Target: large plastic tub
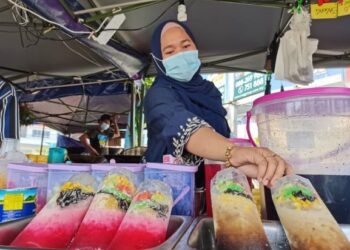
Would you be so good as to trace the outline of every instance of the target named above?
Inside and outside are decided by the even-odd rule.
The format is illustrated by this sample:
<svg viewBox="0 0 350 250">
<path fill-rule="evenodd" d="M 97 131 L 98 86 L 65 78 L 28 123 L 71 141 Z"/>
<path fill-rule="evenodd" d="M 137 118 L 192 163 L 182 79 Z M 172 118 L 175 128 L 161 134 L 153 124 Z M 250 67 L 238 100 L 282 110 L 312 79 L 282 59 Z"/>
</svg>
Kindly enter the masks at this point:
<svg viewBox="0 0 350 250">
<path fill-rule="evenodd" d="M 260 145 L 269 148 L 281 156 L 291 164 L 297 174 L 302 174 L 310 180 L 333 215 L 339 223 L 350 223 L 349 211 L 350 203 L 350 198 L 346 190 L 350 190 L 350 175 L 345 173 L 350 173 L 350 88 L 309 88 L 273 94 L 259 98 L 254 101 L 252 110 L 248 112 L 247 131 L 251 138 L 249 127 L 250 115 L 257 123 Z M 268 219 L 275 219 L 276 217 L 269 190 L 265 189 L 265 200 Z"/>
<path fill-rule="evenodd" d="M 91 167 L 91 172 L 98 182 L 99 183 L 100 183 L 107 173 L 111 170 L 118 167 L 127 169 L 131 171 L 135 174 L 137 179 L 136 181 L 136 185 L 138 186 L 143 182 L 144 178 L 144 169 L 146 165 L 144 164 L 121 163 L 107 163 L 105 164 L 92 164 Z"/>
<path fill-rule="evenodd" d="M 197 166 L 173 165 L 174 164 L 147 163 L 145 170 L 145 179 L 153 179 L 160 180 L 168 184 L 172 189 L 174 202 L 174 206 L 172 210 L 172 215 L 195 216 L 195 172 L 197 172 L 198 168 Z"/>
<path fill-rule="evenodd" d="M 211 179 L 215 176 L 215 174 L 223 168 L 223 162 L 217 161 L 205 160 L 205 189 L 206 203 L 207 215 L 211 217 L 212 217 L 212 209 L 211 200 L 210 187 L 210 183 Z M 232 138 L 228 140 L 233 143 L 242 147 L 251 147 L 253 146 L 250 141 L 251 140 L 240 138 Z M 250 183 L 250 179 L 249 177 L 249 181 Z"/>
<path fill-rule="evenodd" d="M 326 88 L 313 88 L 287 91 L 273 94 L 259 98 L 254 101 L 252 110 L 248 114 L 247 129 L 248 135 L 252 138 L 249 127 L 250 121 L 250 117 L 254 118 L 258 128 L 258 135 L 261 146 L 269 148 L 281 156 L 293 165 L 316 163 L 334 163 L 341 164 L 350 161 L 350 88 Z"/>
<path fill-rule="evenodd" d="M 37 207 L 37 211 L 40 211 L 42 207 L 46 204 L 47 193 L 48 177 L 48 173 L 47 164 L 33 164 L 25 163 L 19 164 L 12 163 L 8 164 L 7 183 L 7 188 L 18 188 L 37 187 L 38 189 Z"/>
<path fill-rule="evenodd" d="M 48 184 L 47 197 L 47 201 L 57 192 L 59 191 L 59 187 L 65 182 L 67 181 L 74 175 L 81 172 L 90 172 L 91 168 L 90 164 L 49 164 L 48 167 Z"/>
</svg>

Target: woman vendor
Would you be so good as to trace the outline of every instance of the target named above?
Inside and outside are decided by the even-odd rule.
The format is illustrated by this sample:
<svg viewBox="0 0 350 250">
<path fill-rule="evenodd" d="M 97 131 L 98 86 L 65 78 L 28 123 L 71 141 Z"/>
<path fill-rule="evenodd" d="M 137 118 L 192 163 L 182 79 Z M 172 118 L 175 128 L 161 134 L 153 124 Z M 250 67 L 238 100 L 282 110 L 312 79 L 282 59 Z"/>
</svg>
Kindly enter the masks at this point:
<svg viewBox="0 0 350 250">
<path fill-rule="evenodd" d="M 222 105 L 221 94 L 213 83 L 202 78 L 199 71 L 201 65 L 195 40 L 190 30 L 184 24 L 173 21 L 168 21 L 160 25 L 154 32 L 152 39 L 152 56 L 158 72 L 157 76 L 145 99 L 145 117 L 148 129 L 148 148 L 146 155 L 146 162 L 162 162 L 162 155 L 171 154 L 184 164 L 193 164 L 198 165 L 202 163 L 204 158 L 212 160 L 223 161 L 227 167 L 233 166 L 241 170 L 249 177 L 256 178 L 265 185 L 270 186 L 279 178 L 286 174 L 291 173 L 291 166 L 275 153 L 265 148 L 251 148 L 241 147 L 229 142 L 230 129 L 225 118 L 226 112 Z"/>
</svg>

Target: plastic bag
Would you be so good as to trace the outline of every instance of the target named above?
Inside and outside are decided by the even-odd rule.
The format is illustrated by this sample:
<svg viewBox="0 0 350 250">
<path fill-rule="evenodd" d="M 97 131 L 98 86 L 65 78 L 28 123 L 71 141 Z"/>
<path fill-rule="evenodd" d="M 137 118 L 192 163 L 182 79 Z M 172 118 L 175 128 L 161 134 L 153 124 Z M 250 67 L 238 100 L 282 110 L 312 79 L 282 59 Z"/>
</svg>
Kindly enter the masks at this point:
<svg viewBox="0 0 350 250">
<path fill-rule="evenodd" d="M 14 139 L 3 139 L 0 149 L 0 189 L 5 188 L 6 188 L 7 178 L 7 164 L 11 162 L 19 163 L 28 162 L 28 160 L 26 156 L 22 153 L 18 151 L 17 152 L 18 140 Z"/>
<path fill-rule="evenodd" d="M 281 80 L 285 80 L 300 84 L 307 84 L 313 82 L 313 69 L 312 56 L 317 50 L 318 44 L 318 40 L 308 38 L 310 34 L 310 27 L 311 19 L 309 13 L 303 9 L 300 13 L 295 13 L 290 24 L 291 30 L 287 31 L 281 39 L 276 61 L 275 74 L 276 79 Z"/>
<path fill-rule="evenodd" d="M 24 162 L 28 162 L 28 160 L 26 156 L 18 150 L 18 144 L 19 140 L 15 139 L 4 139 L 1 144 L 0 153 L 0 158 L 3 159 L 7 160 L 10 162 L 20 163 Z"/>
</svg>

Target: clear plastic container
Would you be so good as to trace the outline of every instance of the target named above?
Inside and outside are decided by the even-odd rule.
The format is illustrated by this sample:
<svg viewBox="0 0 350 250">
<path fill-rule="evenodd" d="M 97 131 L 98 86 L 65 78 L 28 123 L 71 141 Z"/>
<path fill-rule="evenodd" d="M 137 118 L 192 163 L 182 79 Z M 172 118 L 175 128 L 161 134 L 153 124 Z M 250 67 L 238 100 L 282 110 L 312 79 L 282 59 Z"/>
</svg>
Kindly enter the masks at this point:
<svg viewBox="0 0 350 250">
<path fill-rule="evenodd" d="M 49 200 L 53 195 L 59 191 L 59 187 L 65 182 L 69 180 L 73 175 L 80 173 L 90 173 L 91 168 L 90 164 L 49 164 L 48 167 L 48 181 L 47 200 Z"/>
<path fill-rule="evenodd" d="M 91 172 L 98 182 L 100 183 L 102 180 L 110 170 L 117 168 L 122 168 L 127 169 L 133 172 L 136 176 L 136 186 L 139 186 L 144 180 L 144 169 L 146 165 L 144 164 L 118 163 L 107 163 L 103 164 L 92 164 L 91 167 Z"/>
<path fill-rule="evenodd" d="M 10 163 L 8 165 L 8 169 L 7 188 L 17 188 L 38 187 L 37 209 L 38 213 L 46 203 L 47 194 L 48 176 L 48 169 L 46 164 L 32 164 L 26 163 L 22 164 Z"/>
<path fill-rule="evenodd" d="M 163 243 L 166 239 L 166 235 L 170 217 L 170 213 L 172 205 L 172 195 L 171 188 L 166 183 L 155 180 L 145 180 L 138 189 L 124 218 L 119 228 L 108 249 L 112 250 L 116 249 L 121 250 L 130 250 L 147 249 L 155 247 Z"/>
<path fill-rule="evenodd" d="M 254 202 L 246 176 L 240 171 L 234 168 L 228 168 L 218 172 L 211 181 L 211 195 L 213 210 L 213 215 L 216 243 L 217 249 L 271 249 L 268 242 L 258 211 Z"/>
<path fill-rule="evenodd" d="M 168 184 L 172 189 L 173 196 L 174 202 L 174 206 L 172 210 L 172 215 L 193 216 L 195 215 L 195 174 L 199 168 L 196 166 L 174 165 L 170 164 L 152 163 L 147 163 L 145 170 L 145 180 L 150 179 L 159 180 L 164 182 Z"/>
<path fill-rule="evenodd" d="M 277 153 L 293 165 L 299 165 L 315 163 L 334 163 L 341 164 L 350 162 L 350 88 L 328 88 L 313 88 L 287 91 L 273 94 L 259 98 L 254 101 L 252 110 L 247 115 L 248 120 L 247 125 L 248 135 L 252 138 L 249 127 L 251 116 L 255 121 L 258 128 L 258 134 L 260 145 L 268 148 Z"/>
<path fill-rule="evenodd" d="M 289 242 L 292 249 L 304 250 L 309 249 L 350 249 L 350 243 L 338 224 L 321 199 L 309 180 L 305 178 L 295 175 L 290 176 L 286 176 L 278 180 L 271 190 L 274 203 L 280 219 L 286 233 Z"/>
</svg>

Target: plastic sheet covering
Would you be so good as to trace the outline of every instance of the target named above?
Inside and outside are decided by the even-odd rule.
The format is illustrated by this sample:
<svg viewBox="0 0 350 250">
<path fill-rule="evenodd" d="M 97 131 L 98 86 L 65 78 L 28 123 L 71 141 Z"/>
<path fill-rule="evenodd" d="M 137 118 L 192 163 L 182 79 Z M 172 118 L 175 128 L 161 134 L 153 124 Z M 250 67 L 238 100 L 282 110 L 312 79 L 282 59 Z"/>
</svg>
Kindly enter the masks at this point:
<svg viewBox="0 0 350 250">
<path fill-rule="evenodd" d="M 141 71 L 145 68 L 147 64 L 147 60 L 143 57 L 137 54 L 131 50 L 126 48 L 115 42 L 112 42 L 106 45 L 101 45 L 94 41 L 88 39 L 83 36 L 76 39 L 93 49 L 92 50 L 96 53 L 110 62 L 125 72 L 131 77 L 135 78 L 139 78 L 141 75 Z M 44 0 L 23 0 L 23 2 L 31 8 L 50 20 L 57 22 L 63 25 L 72 30 L 79 31 L 89 31 L 86 27 L 81 24 L 76 22 L 66 11 L 60 3 L 59 0 L 52 0 L 48 1 Z M 75 36 L 81 36 L 78 34 L 69 34 Z"/>
</svg>

